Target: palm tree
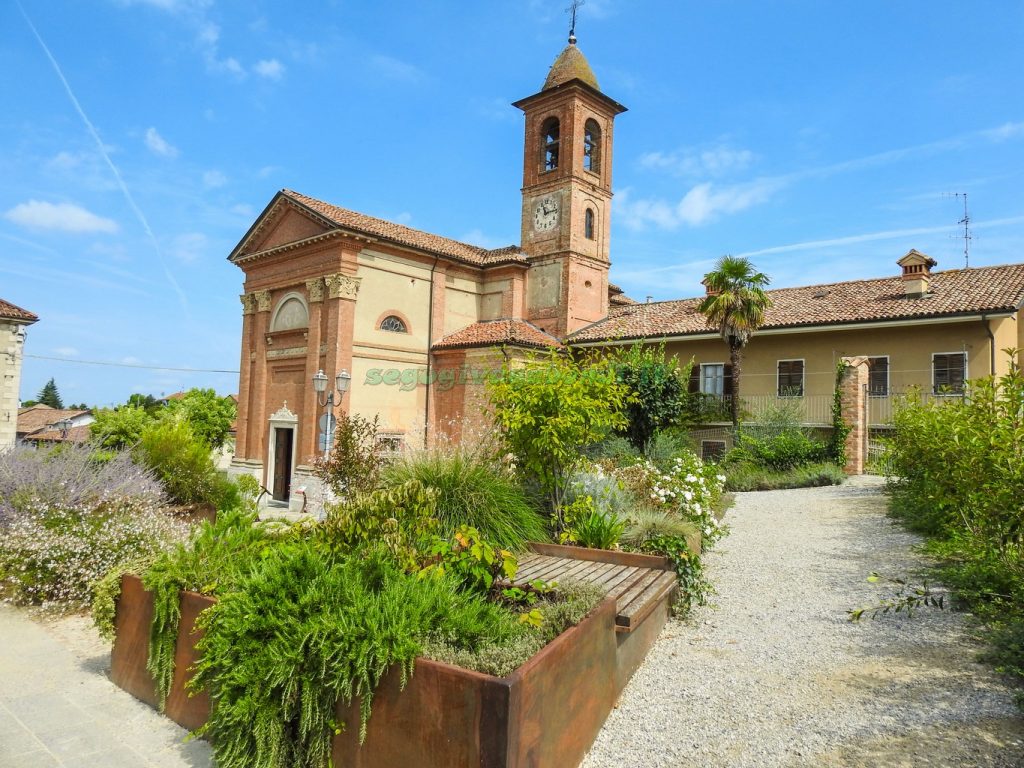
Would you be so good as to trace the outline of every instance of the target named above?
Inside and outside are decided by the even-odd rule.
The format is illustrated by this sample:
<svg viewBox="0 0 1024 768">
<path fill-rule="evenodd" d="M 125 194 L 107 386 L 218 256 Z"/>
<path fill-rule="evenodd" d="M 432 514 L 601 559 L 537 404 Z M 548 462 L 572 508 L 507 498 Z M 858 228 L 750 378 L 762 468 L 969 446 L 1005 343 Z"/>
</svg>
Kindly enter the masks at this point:
<svg viewBox="0 0 1024 768">
<path fill-rule="evenodd" d="M 726 255 L 721 258 L 714 270 L 705 276 L 704 281 L 708 294 L 699 307 L 699 311 L 706 316 L 709 322 L 719 328 L 722 338 L 728 343 L 732 373 L 732 393 L 730 408 L 734 432 L 738 430 L 739 420 L 739 390 L 742 350 L 758 327 L 763 324 L 766 311 L 771 303 L 764 289 L 770 282 L 770 277 L 757 271 L 749 260 Z"/>
</svg>

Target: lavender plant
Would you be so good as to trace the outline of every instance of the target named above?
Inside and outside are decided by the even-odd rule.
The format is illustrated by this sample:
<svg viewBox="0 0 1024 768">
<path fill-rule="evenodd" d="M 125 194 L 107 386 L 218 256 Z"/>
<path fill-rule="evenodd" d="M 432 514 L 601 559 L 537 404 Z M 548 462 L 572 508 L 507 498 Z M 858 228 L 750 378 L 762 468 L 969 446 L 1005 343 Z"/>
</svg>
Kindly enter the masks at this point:
<svg viewBox="0 0 1024 768">
<path fill-rule="evenodd" d="M 47 451 L 19 447 L 0 455 L 0 600 L 66 611 L 86 609 L 91 602 L 91 585 L 111 570 L 138 559 L 150 557 L 187 536 L 188 526 L 160 512 L 166 498 L 152 473 L 134 463 L 128 454 L 97 454 L 87 446 L 62 446 L 59 450 Z"/>
</svg>

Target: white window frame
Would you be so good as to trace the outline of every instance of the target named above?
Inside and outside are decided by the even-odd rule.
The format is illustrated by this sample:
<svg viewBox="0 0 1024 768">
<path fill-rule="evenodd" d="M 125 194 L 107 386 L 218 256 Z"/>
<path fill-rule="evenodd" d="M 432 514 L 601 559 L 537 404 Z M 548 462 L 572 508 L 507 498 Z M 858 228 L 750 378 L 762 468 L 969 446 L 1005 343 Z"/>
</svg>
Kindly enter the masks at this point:
<svg viewBox="0 0 1024 768">
<path fill-rule="evenodd" d="M 870 386 L 870 364 L 868 374 L 868 393 L 869 397 L 881 398 L 890 396 L 891 392 L 891 359 L 889 355 L 864 355 L 868 360 L 885 358 L 887 362 L 886 371 L 885 394 L 872 394 Z"/>
<path fill-rule="evenodd" d="M 969 370 L 969 358 L 966 350 L 955 350 L 955 351 L 931 353 L 931 392 L 933 396 L 946 397 L 961 397 L 965 394 L 963 388 L 958 392 L 951 391 L 947 392 L 937 392 L 935 382 L 935 357 L 941 355 L 962 355 L 963 359 L 963 376 L 964 384 L 967 383 Z"/>
<path fill-rule="evenodd" d="M 804 397 L 806 393 L 806 359 L 802 358 L 791 358 L 787 359 L 778 359 L 776 363 L 776 394 L 777 398 L 791 399 Z M 790 395 L 786 395 L 780 394 L 780 378 L 779 363 L 784 362 L 801 362 L 801 373 L 800 394 Z"/>
<path fill-rule="evenodd" d="M 724 398 L 725 369 L 728 363 L 722 362 L 710 362 L 708 363 L 700 363 L 698 389 L 699 393 Z M 704 368 L 712 366 L 716 366 L 721 368 L 721 375 L 719 379 L 722 385 L 722 392 L 706 392 L 704 389 Z"/>
</svg>

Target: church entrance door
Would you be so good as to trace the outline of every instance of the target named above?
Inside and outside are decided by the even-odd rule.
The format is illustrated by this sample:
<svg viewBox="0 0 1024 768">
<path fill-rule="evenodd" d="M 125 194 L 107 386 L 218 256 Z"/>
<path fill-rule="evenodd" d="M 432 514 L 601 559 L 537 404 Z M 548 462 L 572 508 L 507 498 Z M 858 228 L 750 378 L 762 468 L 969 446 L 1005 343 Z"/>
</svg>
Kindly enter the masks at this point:
<svg viewBox="0 0 1024 768">
<path fill-rule="evenodd" d="M 275 427 L 274 473 L 272 494 L 274 499 L 278 501 L 288 501 L 290 493 L 290 484 L 292 472 L 292 461 L 294 429 L 289 428 Z"/>
</svg>

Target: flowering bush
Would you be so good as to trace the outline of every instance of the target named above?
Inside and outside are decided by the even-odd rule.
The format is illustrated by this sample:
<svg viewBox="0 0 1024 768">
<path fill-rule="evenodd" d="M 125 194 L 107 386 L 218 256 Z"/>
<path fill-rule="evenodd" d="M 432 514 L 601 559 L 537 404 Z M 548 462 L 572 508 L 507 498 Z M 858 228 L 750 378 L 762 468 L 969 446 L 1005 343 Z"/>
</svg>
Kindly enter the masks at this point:
<svg viewBox="0 0 1024 768">
<path fill-rule="evenodd" d="M 128 454 L 120 453 L 99 460 L 88 447 L 68 446 L 50 452 L 20 447 L 0 455 L 0 597 L 7 601 L 68 610 L 83 610 L 91 602 L 91 585 L 112 569 L 141 558 L 149 557 L 185 537 L 188 527 L 159 511 L 166 498 L 153 474 L 133 462 Z"/>
<path fill-rule="evenodd" d="M 726 478 L 713 465 L 704 463 L 699 457 L 689 451 L 671 459 L 665 470 L 660 468 L 648 459 L 643 459 L 634 464 L 611 471 L 628 490 L 649 506 L 674 513 L 694 523 L 700 528 L 705 546 L 709 546 L 726 534 L 726 529 L 714 516 L 714 507 L 720 496 Z"/>
</svg>

